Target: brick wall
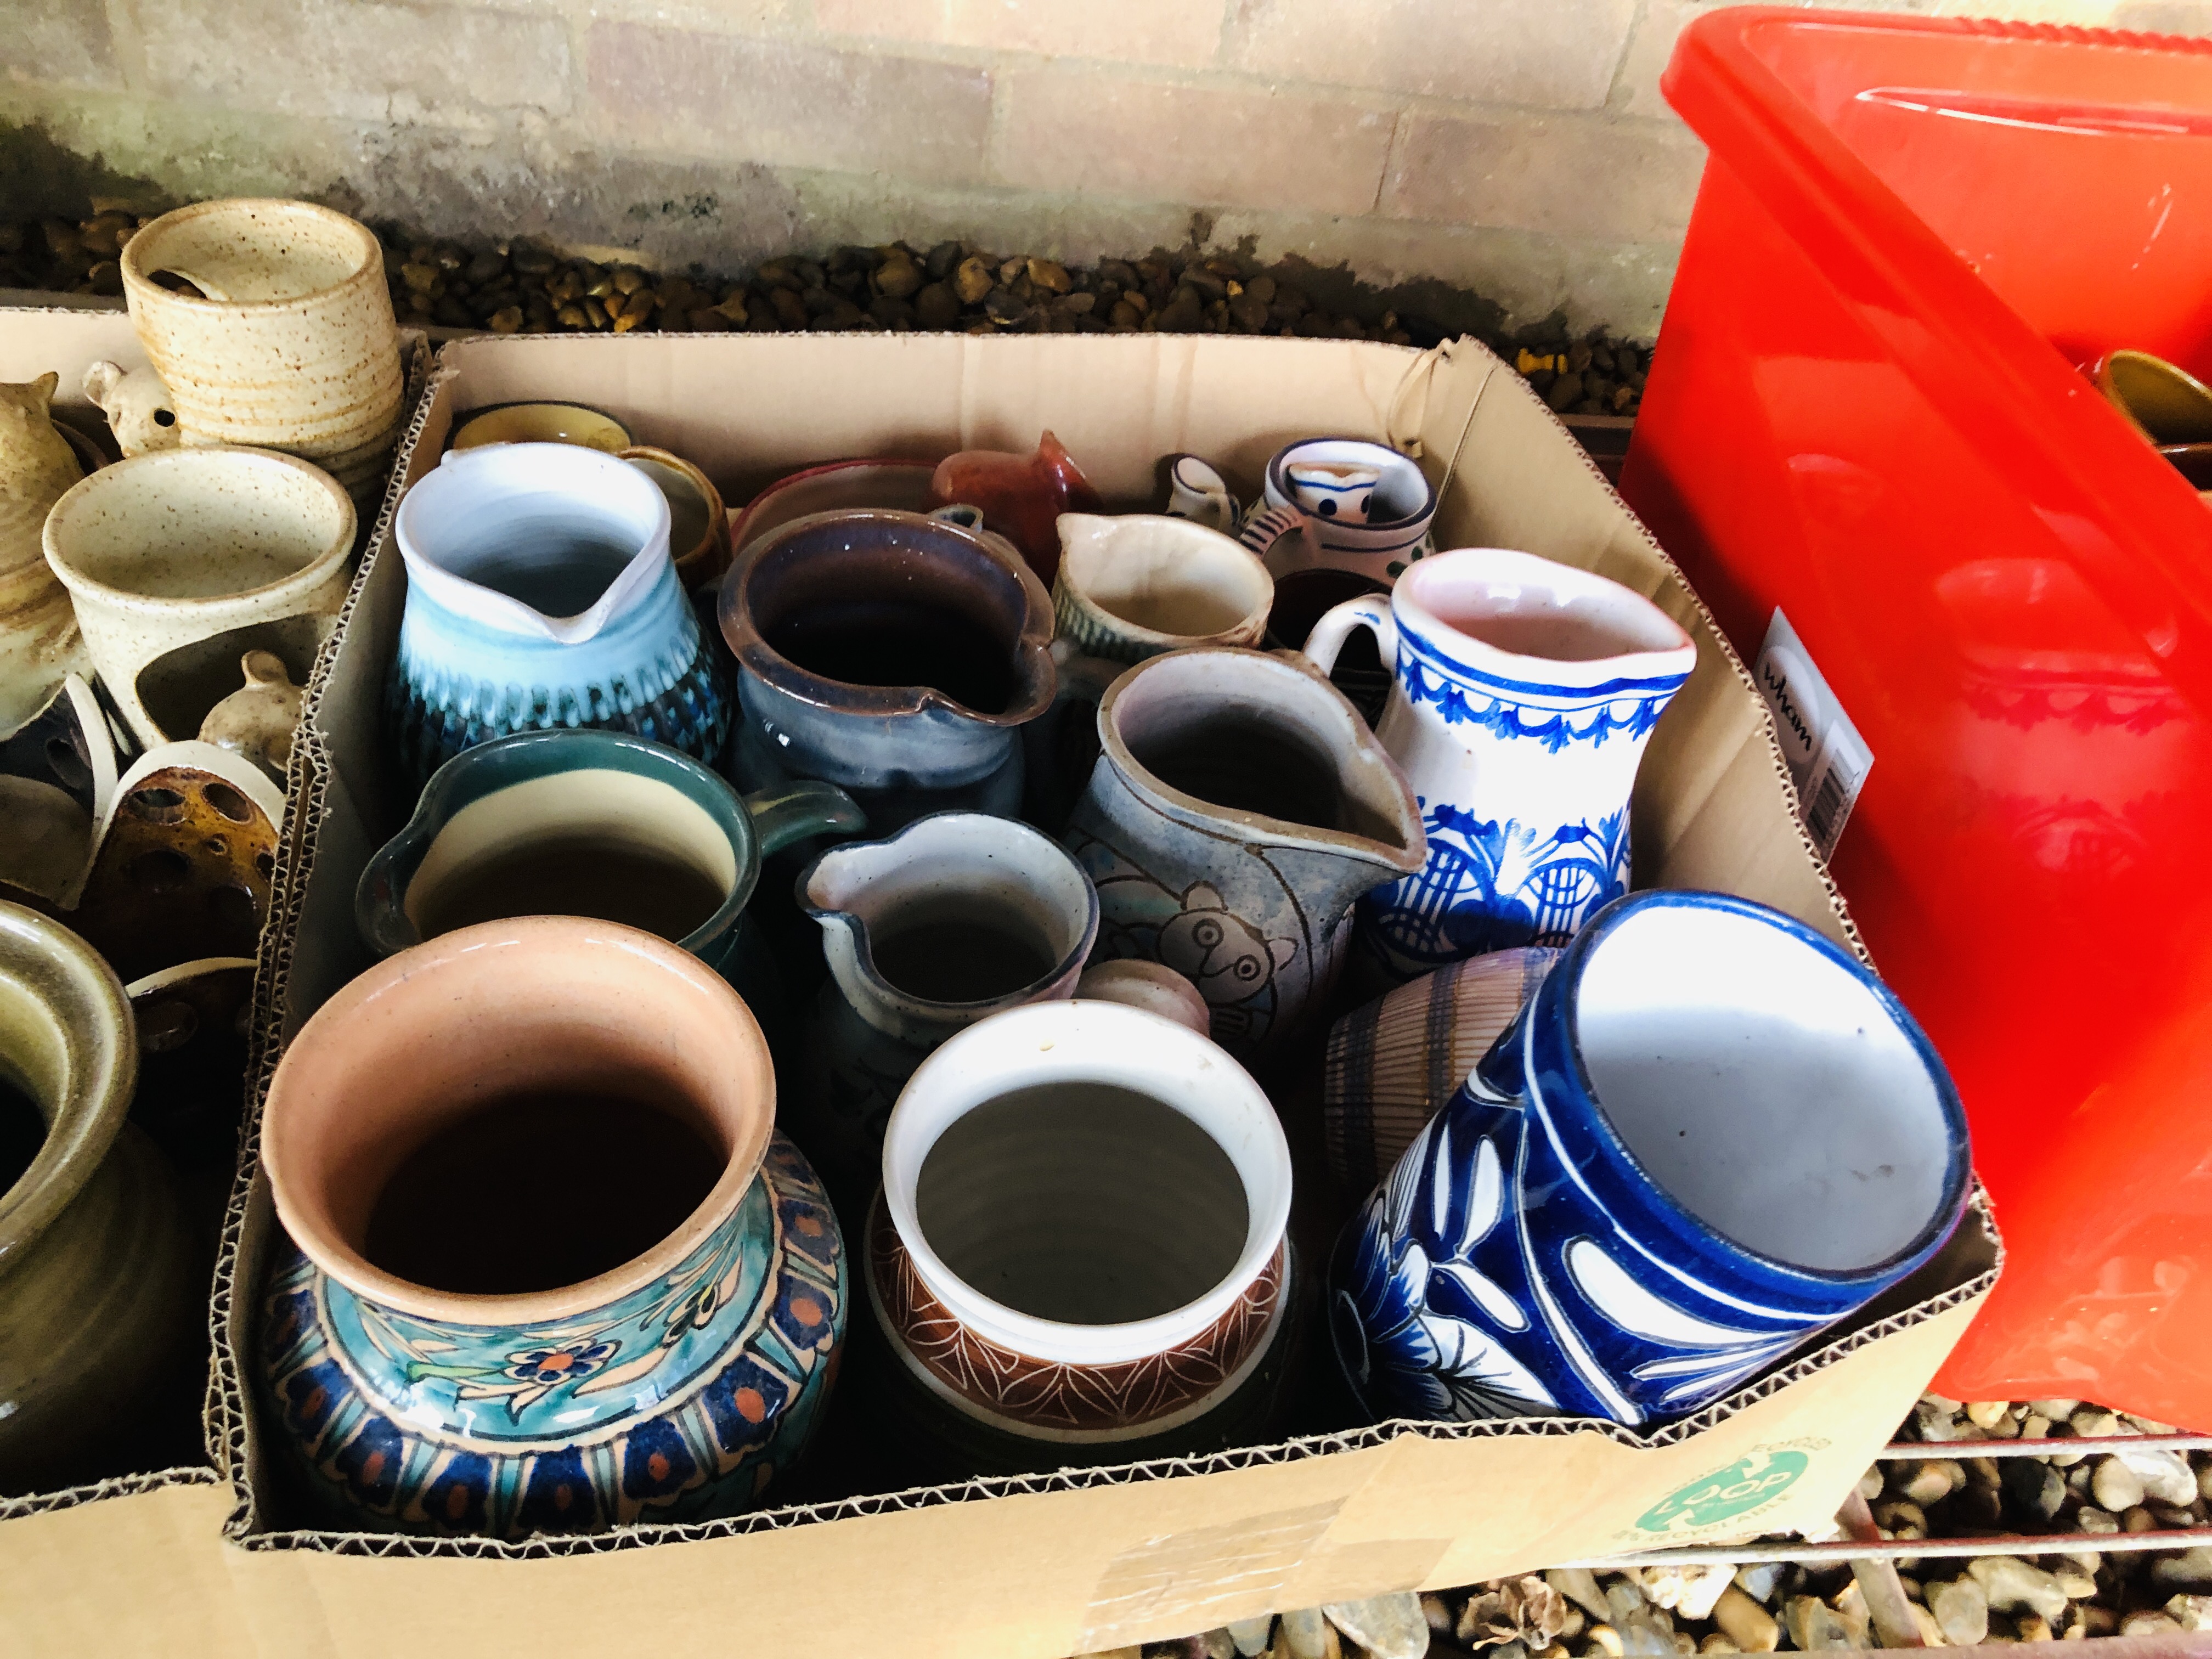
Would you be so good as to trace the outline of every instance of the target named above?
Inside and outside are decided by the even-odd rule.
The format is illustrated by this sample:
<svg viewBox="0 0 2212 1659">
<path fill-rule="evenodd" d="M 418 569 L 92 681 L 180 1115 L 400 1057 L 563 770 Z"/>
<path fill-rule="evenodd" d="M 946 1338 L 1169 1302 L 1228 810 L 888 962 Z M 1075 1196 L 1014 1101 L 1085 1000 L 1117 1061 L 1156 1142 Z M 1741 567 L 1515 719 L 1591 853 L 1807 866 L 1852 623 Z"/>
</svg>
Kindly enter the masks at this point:
<svg viewBox="0 0 2212 1659">
<path fill-rule="evenodd" d="M 954 236 L 1077 259 L 1202 239 L 1348 270 L 1383 288 L 1437 279 L 1490 295 L 1517 321 L 1554 307 L 1638 333 L 1655 326 L 1702 158 L 1656 90 L 1674 35 L 1705 0 L 499 0 L 485 4 L 398 3 L 397 0 L 0 0 L 0 205 L 70 212 L 96 195 L 143 206 L 210 193 L 297 193 L 441 234 L 538 235 L 659 263 L 731 270 L 793 247 Z M 1876 0 L 1886 9 L 1985 12 L 2194 32 L 2212 27 L 2212 0 Z"/>
</svg>

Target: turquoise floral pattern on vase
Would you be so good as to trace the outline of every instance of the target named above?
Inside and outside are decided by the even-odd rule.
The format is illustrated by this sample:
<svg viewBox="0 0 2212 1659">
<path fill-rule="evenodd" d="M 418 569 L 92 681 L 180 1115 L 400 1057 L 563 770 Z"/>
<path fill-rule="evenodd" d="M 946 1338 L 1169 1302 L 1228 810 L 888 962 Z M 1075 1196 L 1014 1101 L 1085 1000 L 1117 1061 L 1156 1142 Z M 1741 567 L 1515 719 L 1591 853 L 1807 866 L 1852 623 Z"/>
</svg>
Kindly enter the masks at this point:
<svg viewBox="0 0 2212 1659">
<path fill-rule="evenodd" d="M 747 1508 L 805 1449 L 836 1369 L 849 1292 L 845 1250 L 834 1212 L 802 1153 L 779 1134 L 732 1215 L 672 1271 L 638 1292 L 568 1319 L 530 1326 L 474 1326 L 414 1317 L 354 1294 L 284 1241 L 264 1294 L 259 1342 L 261 1389 L 329 1522 L 347 1528 L 511 1537 L 709 1518 Z"/>
</svg>

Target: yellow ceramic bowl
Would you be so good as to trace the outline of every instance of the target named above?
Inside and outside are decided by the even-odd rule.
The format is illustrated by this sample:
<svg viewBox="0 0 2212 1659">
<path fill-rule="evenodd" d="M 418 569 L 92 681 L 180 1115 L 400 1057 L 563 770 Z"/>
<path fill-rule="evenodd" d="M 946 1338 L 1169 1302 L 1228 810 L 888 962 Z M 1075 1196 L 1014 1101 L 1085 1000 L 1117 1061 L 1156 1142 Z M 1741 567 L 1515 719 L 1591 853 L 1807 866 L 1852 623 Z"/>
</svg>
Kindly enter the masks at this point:
<svg viewBox="0 0 2212 1659">
<path fill-rule="evenodd" d="M 609 416 L 580 405 L 546 402 L 514 404 L 487 410 L 465 419 L 455 432 L 450 447 L 458 450 L 504 442 L 565 442 L 613 453 L 631 447 L 631 436 L 622 425 Z"/>
</svg>

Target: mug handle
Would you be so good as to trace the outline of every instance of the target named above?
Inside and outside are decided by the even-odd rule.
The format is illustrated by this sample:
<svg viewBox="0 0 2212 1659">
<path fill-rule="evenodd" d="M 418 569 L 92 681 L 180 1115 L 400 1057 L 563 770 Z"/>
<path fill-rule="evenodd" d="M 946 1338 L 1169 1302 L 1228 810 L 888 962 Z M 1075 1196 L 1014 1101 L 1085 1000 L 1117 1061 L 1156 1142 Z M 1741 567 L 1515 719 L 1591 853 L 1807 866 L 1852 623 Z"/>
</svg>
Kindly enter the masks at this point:
<svg viewBox="0 0 2212 1659">
<path fill-rule="evenodd" d="M 1376 635 L 1380 658 L 1386 668 L 1396 661 L 1398 652 L 1397 632 L 1389 599 L 1371 593 L 1348 600 L 1331 609 L 1316 623 L 1304 645 L 1303 653 L 1326 676 L 1333 671 L 1343 644 L 1355 627 L 1366 626 Z"/>
<path fill-rule="evenodd" d="M 793 844 L 820 835 L 860 833 L 867 828 L 866 815 L 848 793 L 836 786 L 813 780 L 796 780 L 781 787 L 764 789 L 742 798 L 763 858 Z"/>
</svg>

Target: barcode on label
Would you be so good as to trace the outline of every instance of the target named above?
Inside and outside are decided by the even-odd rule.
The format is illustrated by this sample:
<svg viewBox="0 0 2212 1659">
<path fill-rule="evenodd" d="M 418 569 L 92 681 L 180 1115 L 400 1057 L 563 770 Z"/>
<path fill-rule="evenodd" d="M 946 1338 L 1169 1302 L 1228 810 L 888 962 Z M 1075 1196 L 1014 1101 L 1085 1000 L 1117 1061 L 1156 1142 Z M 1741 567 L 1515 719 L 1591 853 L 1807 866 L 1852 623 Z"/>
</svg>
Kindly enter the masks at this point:
<svg viewBox="0 0 2212 1659">
<path fill-rule="evenodd" d="M 1872 752 L 1842 708 L 1832 690 L 1785 616 L 1778 609 L 1773 614 L 1753 677 L 1775 717 L 1777 738 L 1798 794 L 1802 823 L 1823 859 L 1832 855 L 1873 763 Z"/>
</svg>

